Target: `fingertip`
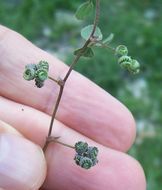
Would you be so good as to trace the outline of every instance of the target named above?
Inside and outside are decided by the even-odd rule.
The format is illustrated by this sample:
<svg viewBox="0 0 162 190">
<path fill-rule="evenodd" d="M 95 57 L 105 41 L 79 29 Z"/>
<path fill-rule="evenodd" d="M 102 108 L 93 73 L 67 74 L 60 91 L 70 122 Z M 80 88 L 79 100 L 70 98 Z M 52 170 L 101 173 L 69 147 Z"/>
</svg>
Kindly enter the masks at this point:
<svg viewBox="0 0 162 190">
<path fill-rule="evenodd" d="M 46 174 L 46 163 L 44 155 L 41 148 L 24 138 L 11 134 L 4 133 L 0 135 L 0 187 L 5 188 L 3 189 L 22 190 L 27 190 L 31 189 L 32 190 L 39 189 L 39 187 L 43 184 Z"/>
<path fill-rule="evenodd" d="M 123 131 L 119 137 L 120 138 L 119 142 L 119 146 L 120 148 L 118 149 L 124 152 L 128 151 L 134 142 L 136 137 L 136 123 L 134 118 L 131 112 L 126 108 L 124 109 L 126 109 L 125 114 L 123 118 L 124 123 L 122 127 L 123 127 Z"/>
</svg>

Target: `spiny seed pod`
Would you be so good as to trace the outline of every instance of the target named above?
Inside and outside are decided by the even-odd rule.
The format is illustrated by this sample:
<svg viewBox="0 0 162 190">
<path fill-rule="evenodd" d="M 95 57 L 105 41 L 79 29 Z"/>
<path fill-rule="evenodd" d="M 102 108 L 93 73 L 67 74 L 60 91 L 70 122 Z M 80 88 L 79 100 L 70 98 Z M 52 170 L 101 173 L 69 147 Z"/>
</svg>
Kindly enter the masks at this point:
<svg viewBox="0 0 162 190">
<path fill-rule="evenodd" d="M 25 70 L 23 74 L 23 77 L 24 79 L 29 81 L 34 79 L 35 77 L 36 69 L 36 65 L 34 64 L 29 64 L 25 66 Z"/>
<path fill-rule="evenodd" d="M 38 69 L 36 72 L 36 76 L 37 80 L 44 81 L 48 78 L 48 71 L 44 69 Z"/>
<path fill-rule="evenodd" d="M 128 50 L 126 46 L 124 45 L 120 45 L 116 47 L 115 51 L 115 55 L 119 56 L 118 57 L 127 55 L 128 54 Z"/>
<path fill-rule="evenodd" d="M 75 149 L 77 153 L 81 155 L 82 154 L 88 150 L 88 144 L 85 142 L 80 141 L 75 144 Z"/>
<path fill-rule="evenodd" d="M 82 159 L 81 157 L 79 164 L 82 168 L 86 169 L 90 169 L 93 165 L 93 163 L 91 159 L 87 157 L 83 157 Z"/>
<path fill-rule="evenodd" d="M 132 62 L 132 60 L 130 56 L 122 56 L 118 59 L 118 63 L 119 63 L 121 67 L 125 68 L 129 68 Z"/>
<path fill-rule="evenodd" d="M 39 88 L 43 87 L 44 85 L 44 81 L 42 81 L 36 78 L 35 81 L 35 85 Z"/>
<path fill-rule="evenodd" d="M 47 71 L 48 73 L 49 68 L 49 66 L 48 62 L 44 61 L 40 61 L 37 65 L 38 70 L 39 69 L 43 69 Z"/>
</svg>

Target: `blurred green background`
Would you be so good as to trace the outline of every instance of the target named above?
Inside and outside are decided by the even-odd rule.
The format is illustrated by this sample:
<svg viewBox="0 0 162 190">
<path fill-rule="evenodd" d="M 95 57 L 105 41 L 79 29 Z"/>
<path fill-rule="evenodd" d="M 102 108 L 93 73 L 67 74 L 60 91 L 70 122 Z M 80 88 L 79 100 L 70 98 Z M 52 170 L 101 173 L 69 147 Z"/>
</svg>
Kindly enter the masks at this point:
<svg viewBox="0 0 162 190">
<path fill-rule="evenodd" d="M 112 44 L 115 47 L 120 44 L 125 44 L 129 49 L 130 54 L 141 62 L 141 73 L 137 76 L 132 76 L 128 73 L 124 71 L 117 65 L 117 61 L 113 54 L 105 50 L 95 49 L 95 58 L 90 60 L 82 59 L 75 69 L 82 73 L 124 103 L 132 112 L 136 119 L 138 132 L 136 141 L 129 153 L 139 160 L 145 171 L 148 185 L 147 190 L 159 190 L 162 185 L 162 96 L 162 90 L 161 86 L 162 76 L 162 0 L 145 0 L 141 1 L 137 0 L 101 0 L 101 17 L 99 26 L 102 30 L 105 37 L 111 33 L 116 34 Z M 91 23 L 93 16 L 86 22 L 80 22 L 75 19 L 73 14 L 80 3 L 85 1 L 49 0 L 0 0 L 0 23 L 19 32 L 38 46 L 59 57 L 67 63 L 70 63 L 73 57 L 72 54 L 73 50 L 81 46 L 83 42 L 80 37 L 80 29 L 87 24 Z"/>
</svg>

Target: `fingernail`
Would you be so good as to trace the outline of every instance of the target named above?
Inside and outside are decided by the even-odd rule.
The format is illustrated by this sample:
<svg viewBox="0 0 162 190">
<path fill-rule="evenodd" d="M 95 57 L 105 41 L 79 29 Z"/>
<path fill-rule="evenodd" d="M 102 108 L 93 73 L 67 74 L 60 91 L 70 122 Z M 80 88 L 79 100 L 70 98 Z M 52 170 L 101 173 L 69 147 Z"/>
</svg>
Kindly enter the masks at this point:
<svg viewBox="0 0 162 190">
<path fill-rule="evenodd" d="M 44 155 L 41 149 L 36 145 L 22 137 L 7 133 L 4 133 L 0 135 L 0 187 L 8 190 L 34 190 L 39 189 L 39 188 L 42 184 L 44 181 L 46 174 L 46 164 L 45 160 Z"/>
</svg>

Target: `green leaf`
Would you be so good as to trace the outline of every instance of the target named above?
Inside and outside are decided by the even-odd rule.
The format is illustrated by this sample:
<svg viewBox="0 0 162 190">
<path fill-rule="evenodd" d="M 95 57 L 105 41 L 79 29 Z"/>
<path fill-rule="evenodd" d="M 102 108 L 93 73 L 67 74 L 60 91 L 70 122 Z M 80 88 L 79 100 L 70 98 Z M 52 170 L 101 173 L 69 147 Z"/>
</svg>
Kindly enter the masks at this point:
<svg viewBox="0 0 162 190">
<path fill-rule="evenodd" d="M 93 29 L 93 25 L 89 25 L 85 27 L 81 30 L 81 35 L 83 39 L 88 40 L 91 34 Z M 96 29 L 94 35 L 97 39 L 97 40 L 101 41 L 99 40 L 102 40 L 103 36 L 101 31 L 99 27 L 96 27 Z"/>
<path fill-rule="evenodd" d="M 77 10 L 75 14 L 76 18 L 79 20 L 83 20 L 87 17 L 88 17 L 91 12 L 92 10 L 93 12 L 93 2 L 89 0 L 89 1 L 86 2 L 80 5 Z"/>
<path fill-rule="evenodd" d="M 114 34 L 112 32 L 107 38 L 103 40 L 104 45 L 105 44 L 108 44 L 113 40 L 114 36 Z"/>
<path fill-rule="evenodd" d="M 82 53 L 82 48 L 80 49 L 78 49 L 74 51 L 74 55 L 76 55 L 76 56 L 81 54 L 84 58 L 85 57 L 90 58 L 94 56 L 94 54 L 91 48 L 87 47 L 85 51 L 83 52 Z"/>
</svg>

